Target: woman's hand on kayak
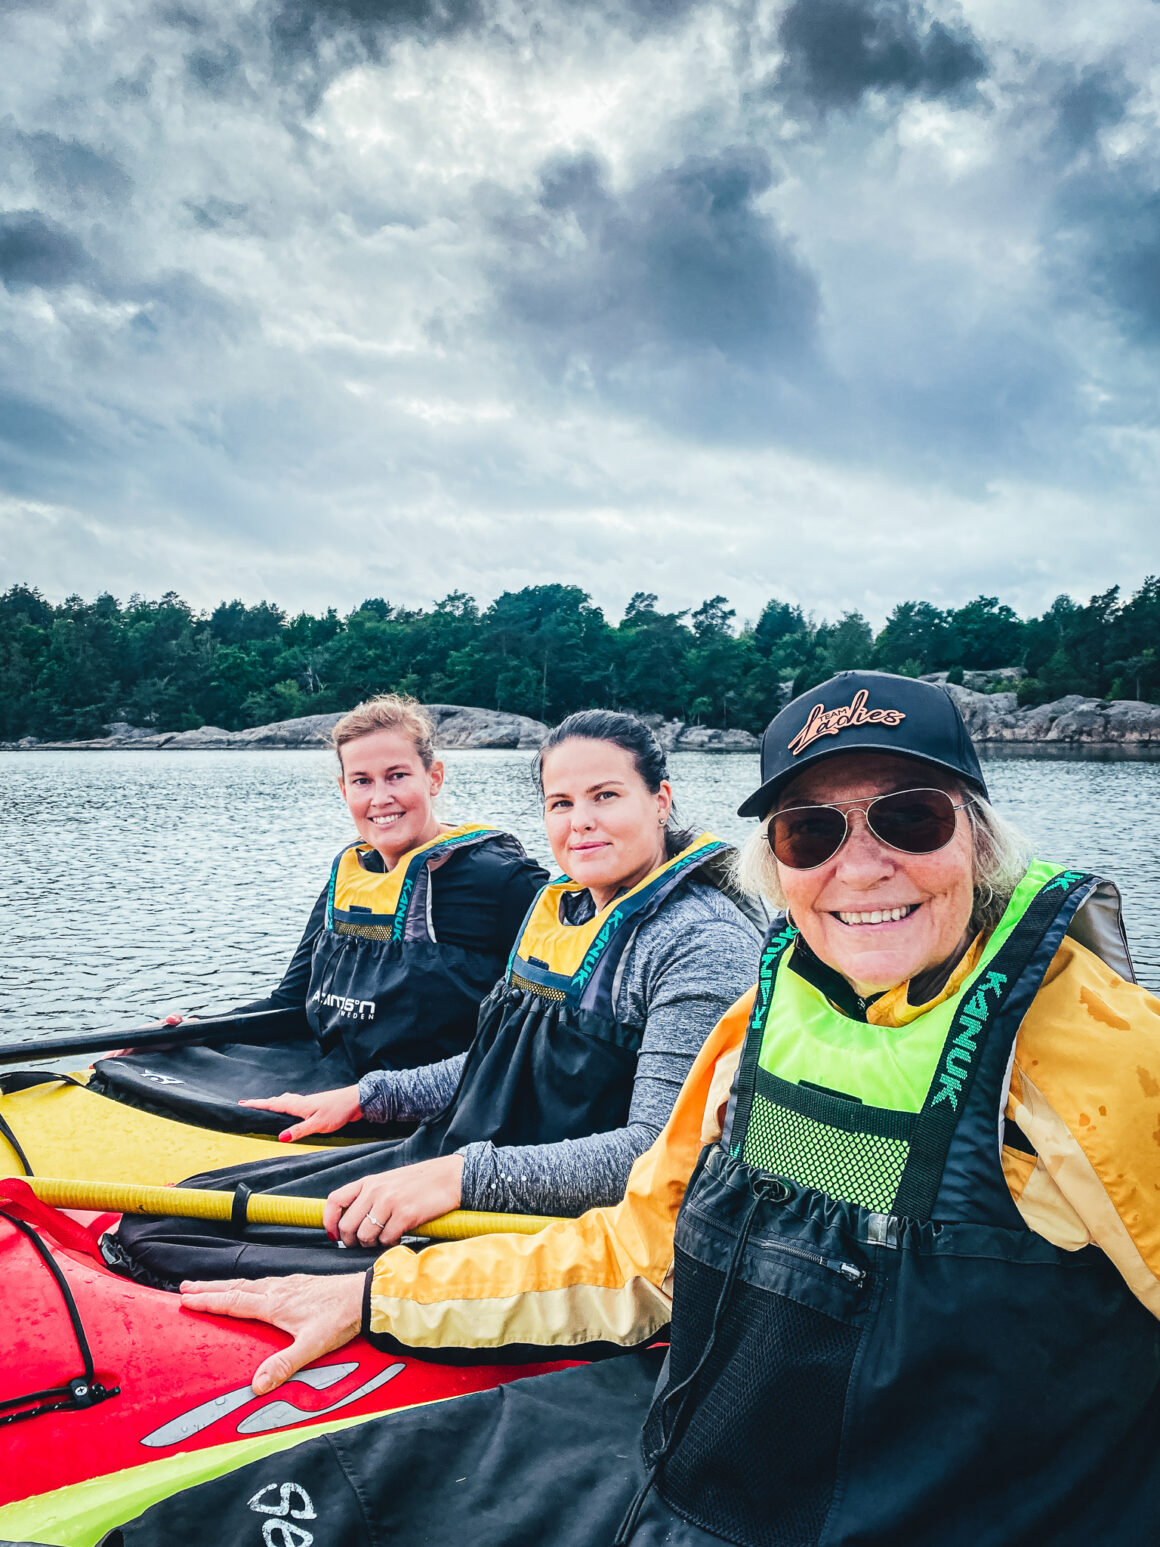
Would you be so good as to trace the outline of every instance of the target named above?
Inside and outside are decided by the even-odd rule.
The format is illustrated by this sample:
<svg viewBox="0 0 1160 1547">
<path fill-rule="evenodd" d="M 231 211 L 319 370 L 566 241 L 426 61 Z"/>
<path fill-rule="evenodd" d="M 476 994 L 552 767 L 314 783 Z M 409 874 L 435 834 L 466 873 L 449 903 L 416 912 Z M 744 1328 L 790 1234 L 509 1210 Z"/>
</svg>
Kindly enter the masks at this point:
<svg viewBox="0 0 1160 1547">
<path fill-rule="evenodd" d="M 322 1223 L 332 1239 L 341 1239 L 346 1246 L 372 1247 L 378 1244 L 391 1245 L 418 1226 L 461 1206 L 463 1155 L 452 1154 L 371 1176 L 334 1190 L 328 1197 Z"/>
<path fill-rule="evenodd" d="M 280 1132 L 278 1137 L 281 1142 L 291 1142 L 312 1134 L 333 1132 L 362 1117 L 359 1096 L 359 1086 L 355 1085 L 331 1091 L 306 1095 L 286 1093 L 276 1097 L 239 1101 L 241 1106 L 286 1113 L 304 1120 Z"/>
<path fill-rule="evenodd" d="M 257 1396 L 270 1392 L 312 1361 L 348 1342 L 360 1332 L 365 1276 L 361 1273 L 331 1277 L 300 1274 L 255 1280 L 235 1279 L 215 1282 L 187 1281 L 180 1285 L 182 1307 L 197 1312 L 264 1321 L 291 1335 L 291 1345 L 270 1355 L 253 1374 L 252 1387 Z"/>
</svg>

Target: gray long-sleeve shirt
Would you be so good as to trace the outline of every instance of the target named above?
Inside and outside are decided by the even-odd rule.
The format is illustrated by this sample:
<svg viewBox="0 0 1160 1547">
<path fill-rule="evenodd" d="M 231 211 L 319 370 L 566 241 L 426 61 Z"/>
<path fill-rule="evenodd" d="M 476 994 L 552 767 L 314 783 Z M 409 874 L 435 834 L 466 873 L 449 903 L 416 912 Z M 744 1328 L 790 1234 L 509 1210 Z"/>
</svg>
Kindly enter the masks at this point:
<svg viewBox="0 0 1160 1547">
<path fill-rule="evenodd" d="M 671 1112 L 677 1094 L 704 1040 L 725 1011 L 755 980 L 761 937 L 746 917 L 714 887 L 694 879 L 678 889 L 654 917 L 641 926 L 625 954 L 616 1004 L 617 1020 L 644 1027 L 627 1124 L 623 1128 L 554 1143 L 520 1147 L 473 1143 L 463 1148 L 462 1206 L 469 1209 L 576 1215 L 592 1207 L 615 1203 L 622 1197 L 632 1164 L 655 1140 Z M 358 1083 L 363 1115 L 372 1121 L 420 1120 L 443 1109 L 455 1093 L 467 1057 L 463 1055 L 409 1071 L 373 1071 Z M 571 922 L 579 924 L 594 911 L 583 893 L 571 911 Z"/>
</svg>

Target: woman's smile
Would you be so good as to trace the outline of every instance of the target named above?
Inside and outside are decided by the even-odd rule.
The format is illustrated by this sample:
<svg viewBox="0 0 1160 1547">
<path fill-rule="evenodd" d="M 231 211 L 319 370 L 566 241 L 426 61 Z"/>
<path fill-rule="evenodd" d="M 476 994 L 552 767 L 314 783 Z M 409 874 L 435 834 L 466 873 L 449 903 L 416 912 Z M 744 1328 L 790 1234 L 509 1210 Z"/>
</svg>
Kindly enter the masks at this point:
<svg viewBox="0 0 1160 1547">
<path fill-rule="evenodd" d="M 872 910 L 845 910 L 841 909 L 829 910 L 833 916 L 846 926 L 859 927 L 877 927 L 899 923 L 904 923 L 914 915 L 922 903 L 907 903 L 895 904 L 881 903 Z"/>
</svg>

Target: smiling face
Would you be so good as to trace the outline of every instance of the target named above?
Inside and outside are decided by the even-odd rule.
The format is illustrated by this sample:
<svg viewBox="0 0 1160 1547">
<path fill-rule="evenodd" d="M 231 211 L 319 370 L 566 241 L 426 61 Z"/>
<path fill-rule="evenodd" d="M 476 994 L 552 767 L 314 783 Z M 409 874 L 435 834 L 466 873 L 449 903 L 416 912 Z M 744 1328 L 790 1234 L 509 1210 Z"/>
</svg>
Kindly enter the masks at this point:
<svg viewBox="0 0 1160 1547">
<path fill-rule="evenodd" d="M 672 803 L 671 785 L 663 780 L 657 793 L 650 792 L 637 770 L 632 753 L 609 741 L 572 737 L 545 752 L 541 772 L 544 794 L 545 826 L 556 864 L 571 878 L 589 888 L 598 909 L 641 880 L 665 861 L 664 828 Z"/>
<path fill-rule="evenodd" d="M 836 855 L 815 869 L 796 870 L 778 862 L 778 874 L 794 922 L 817 957 L 840 972 L 861 995 L 888 989 L 949 960 L 969 943 L 968 929 L 973 903 L 972 834 L 965 812 L 958 811 L 954 836 L 945 847 L 927 855 L 911 855 L 883 844 L 867 828 L 864 811 L 847 807 L 850 834 Z M 780 794 L 776 808 L 865 800 L 901 789 L 938 788 L 947 790 L 958 803 L 963 795 L 952 779 L 931 766 L 890 754 L 835 755 L 806 770 Z"/>
<path fill-rule="evenodd" d="M 444 768 L 438 760 L 426 769 L 411 739 L 399 730 L 378 730 L 345 743 L 340 752 L 343 771 L 338 781 L 360 837 L 378 851 L 389 868 L 406 852 L 436 837 L 443 828 L 431 804 L 443 784 Z"/>
</svg>

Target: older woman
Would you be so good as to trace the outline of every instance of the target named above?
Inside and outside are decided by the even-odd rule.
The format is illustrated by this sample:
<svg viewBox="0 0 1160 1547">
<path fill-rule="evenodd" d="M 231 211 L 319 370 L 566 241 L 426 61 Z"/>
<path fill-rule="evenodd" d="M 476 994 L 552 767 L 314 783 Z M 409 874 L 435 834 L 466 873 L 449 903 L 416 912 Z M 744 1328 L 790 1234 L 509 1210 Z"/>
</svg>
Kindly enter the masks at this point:
<svg viewBox="0 0 1160 1547">
<path fill-rule="evenodd" d="M 365 1513 L 402 1541 L 431 1524 L 429 1489 L 407 1485 L 419 1457 L 445 1457 L 465 1479 L 441 1501 L 435 1542 L 454 1542 L 468 1530 L 497 1474 L 519 1509 L 519 1536 L 498 1525 L 486 1541 L 645 1544 L 906 1547 L 1139 1547 L 1160 1520 L 1160 1152 L 1155 1144 L 1160 1083 L 1160 1003 L 1133 983 L 1113 888 L 1084 872 L 1020 858 L 1018 840 L 990 809 L 980 768 L 954 704 L 939 688 L 883 674 L 845 673 L 798 699 L 772 721 L 762 745 L 762 784 L 741 810 L 762 820 L 745 862 L 786 909 L 766 940 L 757 987 L 726 1015 L 700 1055 L 660 1139 L 634 1168 L 622 1203 L 528 1237 L 382 1255 L 368 1279 L 185 1286 L 190 1308 L 269 1319 L 294 1337 L 254 1375 L 260 1391 L 360 1328 L 390 1344 L 492 1354 L 510 1344 L 577 1350 L 596 1344 L 638 1349 L 671 1323 L 671 1348 L 654 1401 L 646 1396 L 648 1353 L 540 1379 L 535 1401 L 484 1393 L 417 1425 L 401 1414 L 364 1429 L 327 1506 L 340 1516 L 352 1487 Z M 215 1517 L 254 1481 L 247 1470 L 202 1490 Z M 132 1541 L 161 1539 L 167 1518 L 161 1505 Z M 628 1439 L 646 1409 L 641 1463 Z M 587 1398 L 600 1422 L 577 1422 Z M 547 1477 L 542 1506 L 525 1501 Z"/>
<path fill-rule="evenodd" d="M 328 1196 L 327 1229 L 343 1246 L 372 1253 L 422 1223 L 457 1206 L 538 1214 L 574 1214 L 621 1198 L 633 1162 L 658 1136 L 703 1040 L 756 969 L 761 937 L 738 905 L 728 844 L 677 827 L 663 752 L 644 723 L 626 714 L 594 710 L 567 717 L 546 739 L 537 760 L 547 834 L 562 877 L 541 890 L 520 928 L 506 973 L 481 1008 L 476 1035 L 468 1052 L 429 1066 L 369 1072 L 358 1084 L 310 1098 L 288 1093 L 256 1104 L 300 1118 L 284 1136 L 332 1128 L 363 1115 L 373 1121 L 419 1121 L 415 1134 L 400 1143 L 362 1146 L 326 1157 L 308 1154 L 211 1174 L 209 1184 Z M 129 1269 L 170 1284 L 190 1275 L 315 1271 L 343 1273 L 353 1262 L 313 1233 L 250 1231 L 242 1246 L 231 1231 L 173 1221 L 125 1220 L 116 1245 Z"/>
</svg>

